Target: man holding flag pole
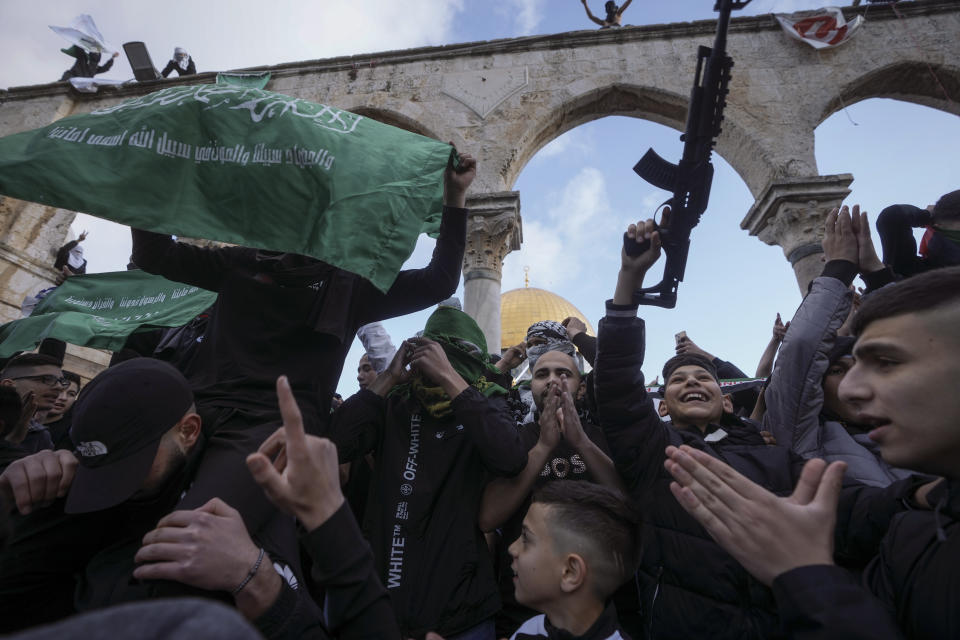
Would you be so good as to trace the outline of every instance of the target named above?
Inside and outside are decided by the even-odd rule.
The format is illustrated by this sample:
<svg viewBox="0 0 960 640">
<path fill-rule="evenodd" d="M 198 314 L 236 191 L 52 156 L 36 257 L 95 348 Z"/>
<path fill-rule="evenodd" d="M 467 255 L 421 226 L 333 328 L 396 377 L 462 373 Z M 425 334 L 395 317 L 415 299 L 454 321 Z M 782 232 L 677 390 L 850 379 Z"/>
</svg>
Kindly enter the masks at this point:
<svg viewBox="0 0 960 640">
<path fill-rule="evenodd" d="M 177 242 L 169 236 L 133 228 L 133 259 L 143 271 L 219 293 L 206 334 L 189 375 L 209 442 L 204 466 L 179 507 L 185 509 L 197 508 L 215 496 L 238 508 L 250 529 L 256 529 L 272 508 L 244 471 L 245 459 L 279 424 L 274 380 L 281 374 L 287 375 L 309 432 L 322 436 L 326 430 L 330 402 L 354 333 L 363 324 L 418 311 L 452 295 L 458 283 L 465 243 L 466 191 L 476 174 L 476 161 L 464 153 L 456 170 L 451 162 L 444 175 L 444 205 L 439 237 L 430 264 L 424 269 L 402 271 L 385 294 L 361 277 L 307 256 L 237 247 L 210 249 Z"/>
</svg>

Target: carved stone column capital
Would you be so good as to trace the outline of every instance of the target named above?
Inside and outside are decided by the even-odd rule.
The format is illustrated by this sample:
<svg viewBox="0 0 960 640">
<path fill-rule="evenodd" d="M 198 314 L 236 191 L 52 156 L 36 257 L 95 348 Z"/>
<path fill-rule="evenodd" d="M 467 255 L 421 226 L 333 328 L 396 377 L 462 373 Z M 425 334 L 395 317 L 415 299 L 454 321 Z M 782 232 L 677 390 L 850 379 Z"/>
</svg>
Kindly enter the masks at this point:
<svg viewBox="0 0 960 640">
<path fill-rule="evenodd" d="M 508 252 L 519 249 L 522 239 L 519 192 L 496 192 L 475 195 L 468 198 L 467 205 L 469 209 L 463 270 L 464 274 L 464 311 L 476 320 L 486 337 L 488 350 L 495 353 L 500 353 L 500 286 L 503 260 Z"/>
<path fill-rule="evenodd" d="M 811 280 L 819 275 L 822 263 L 822 240 L 824 219 L 830 210 L 841 205 L 850 192 L 849 186 L 853 180 L 852 174 L 787 178 L 769 183 L 760 195 L 741 223 L 741 227 L 768 244 L 780 246 L 795 272 L 801 292 L 805 292 Z"/>
<path fill-rule="evenodd" d="M 500 281 L 503 259 L 510 252 L 519 249 L 522 241 L 522 221 L 520 215 L 519 192 L 500 192 L 474 195 L 468 198 L 467 206 L 469 210 L 467 225 L 467 233 L 463 269 L 466 282 L 479 276 Z"/>
</svg>

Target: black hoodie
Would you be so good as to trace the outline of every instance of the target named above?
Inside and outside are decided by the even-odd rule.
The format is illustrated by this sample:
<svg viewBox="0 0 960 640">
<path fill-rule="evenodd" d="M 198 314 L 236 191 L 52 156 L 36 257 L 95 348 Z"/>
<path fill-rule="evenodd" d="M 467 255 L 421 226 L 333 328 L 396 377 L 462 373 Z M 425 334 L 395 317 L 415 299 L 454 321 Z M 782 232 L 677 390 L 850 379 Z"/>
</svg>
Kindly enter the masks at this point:
<svg viewBox="0 0 960 640">
<path fill-rule="evenodd" d="M 367 388 L 347 399 L 334 415 L 331 438 L 337 445 L 342 462 L 353 461 L 374 450 L 376 461 L 374 485 L 366 511 L 364 531 L 370 541 L 379 575 L 388 591 L 404 637 L 422 638 L 428 630 L 446 637 L 466 630 L 493 616 L 500 607 L 492 560 L 476 519 L 487 474 L 514 476 L 526 466 L 526 449 L 521 442 L 514 418 L 503 396 L 485 397 L 471 386 L 451 401 L 452 415 L 437 419 L 422 411 L 417 400 L 396 394 L 384 399 Z"/>
<path fill-rule="evenodd" d="M 891 523 L 881 545 L 880 552 L 867 567 L 860 582 L 842 569 L 832 566 L 815 566 L 801 567 L 778 576 L 772 586 L 784 625 L 792 639 L 882 640 L 897 638 L 960 638 L 960 527 L 960 480 L 953 480 L 932 490 L 927 500 L 936 505 L 934 510 L 915 510 L 900 514 Z"/>
<path fill-rule="evenodd" d="M 662 422 L 645 390 L 641 369 L 645 345 L 644 322 L 635 316 L 636 307 L 619 307 L 608 302 L 607 315 L 600 323 L 594 380 L 600 420 L 618 471 L 639 506 L 644 523 L 639 578 L 651 635 L 658 638 L 766 639 L 783 637 L 772 591 L 759 582 L 713 541 L 704 528 L 676 502 L 669 488 L 672 478 L 664 468 L 666 446 L 688 444 L 724 461 L 745 477 L 780 496 L 791 495 L 805 461 L 784 446 L 767 446 L 754 426 L 731 415 L 702 434 L 699 429 L 676 429 Z M 882 489 L 847 483 L 840 497 L 835 553 L 846 565 L 862 567 L 875 553 L 892 517 L 906 508 L 903 502 L 925 479 L 911 477 Z"/>
<path fill-rule="evenodd" d="M 275 388 L 277 377 L 286 375 L 308 426 L 326 422 L 332 397 L 355 332 L 362 324 L 419 311 L 452 295 L 458 283 L 465 244 L 466 210 L 444 207 L 440 231 L 430 264 L 422 269 L 401 271 L 388 292 L 382 293 L 361 277 L 305 257 L 288 254 L 271 254 L 244 247 L 205 248 L 172 241 L 171 236 L 133 229 L 133 261 L 144 271 L 219 293 L 208 328 L 187 376 L 199 405 L 268 412 L 279 418 Z"/>
</svg>

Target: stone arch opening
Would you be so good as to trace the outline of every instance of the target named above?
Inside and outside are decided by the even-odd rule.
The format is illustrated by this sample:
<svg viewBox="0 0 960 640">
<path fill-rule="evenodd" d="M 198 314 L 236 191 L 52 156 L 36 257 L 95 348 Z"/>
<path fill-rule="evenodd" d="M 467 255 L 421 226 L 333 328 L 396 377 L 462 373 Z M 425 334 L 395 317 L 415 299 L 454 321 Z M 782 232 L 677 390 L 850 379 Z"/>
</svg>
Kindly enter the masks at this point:
<svg viewBox="0 0 960 640">
<path fill-rule="evenodd" d="M 837 111 L 818 125 L 815 131 L 817 163 L 825 173 L 850 172 L 856 177 L 849 186 L 851 192 L 845 199 L 847 204 L 859 204 L 869 215 L 872 230 L 876 232 L 876 217 L 885 207 L 895 204 L 912 204 L 922 208 L 934 203 L 940 195 L 955 190 L 959 185 L 954 163 L 950 158 L 952 151 L 951 142 L 960 139 L 960 119 L 948 112 L 911 101 L 887 98 L 869 98 L 850 107 L 847 112 Z M 924 228 L 916 228 L 913 234 L 919 239 L 923 234 Z M 879 235 L 874 233 L 875 245 L 880 253 Z M 882 159 L 870 163 L 869 159 Z"/>
<path fill-rule="evenodd" d="M 502 178 L 508 189 L 512 187 L 528 162 L 550 141 L 581 125 L 608 116 L 626 116 L 661 124 L 681 132 L 685 129 L 688 97 L 660 89 L 621 84 L 612 84 L 587 91 L 559 105 L 526 136 L 517 143 L 512 156 L 501 171 Z M 762 160 L 769 155 L 760 143 L 748 134 L 746 128 L 738 125 L 736 108 L 728 104 L 723 123 L 723 131 L 714 150 L 730 164 L 754 195 L 760 192 L 769 178 L 769 164 Z M 645 149 L 638 149 L 638 159 Z M 666 157 L 673 162 L 677 158 Z"/>
<path fill-rule="evenodd" d="M 960 116 L 960 67 L 916 61 L 906 61 L 889 65 L 860 76 L 838 90 L 836 95 L 827 103 L 817 122 L 817 126 L 845 106 L 872 98 L 889 98 L 930 107 Z"/>
</svg>

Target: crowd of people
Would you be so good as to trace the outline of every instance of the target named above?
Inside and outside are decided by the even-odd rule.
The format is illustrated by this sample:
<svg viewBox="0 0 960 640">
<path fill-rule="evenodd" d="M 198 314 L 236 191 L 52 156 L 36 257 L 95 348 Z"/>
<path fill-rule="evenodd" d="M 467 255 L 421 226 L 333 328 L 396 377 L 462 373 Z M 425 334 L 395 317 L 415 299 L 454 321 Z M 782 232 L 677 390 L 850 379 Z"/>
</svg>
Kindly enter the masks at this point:
<svg viewBox="0 0 960 640">
<path fill-rule="evenodd" d="M 81 377 L 63 369 L 65 344 L 51 338 L 0 367 L 0 518 L 0 631 L 29 639 L 56 635 L 179 637 L 528 639 L 533 638 L 947 638 L 959 634 L 960 486 L 960 190 L 945 195 L 927 210 L 896 204 L 879 215 L 883 260 L 874 248 L 869 220 L 856 206 L 832 210 L 823 224 L 824 267 L 788 323 L 777 317 L 753 384 L 726 395 L 720 381 L 749 378 L 739 367 L 704 350 L 683 332 L 653 385 L 644 380 L 645 333 L 635 294 L 661 254 L 658 227 L 651 219 L 628 226 L 626 239 L 651 242 L 646 252 L 623 255 L 596 338 L 579 318 L 543 320 L 530 327 L 525 341 L 499 354 L 454 298 L 465 248 L 467 191 L 476 174 L 476 160 L 465 153 L 444 173 L 444 218 L 429 265 L 401 272 L 385 294 L 354 274 L 304 256 L 238 247 L 200 247 L 134 228 L 132 267 L 218 293 L 217 302 L 188 326 L 132 336 L 106 369 L 81 388 Z M 422 331 L 395 346 L 378 321 L 435 306 Z M 354 335 L 368 351 L 356 368 L 360 391 L 344 400 L 335 391 Z M 60 249 L 54 266 L 63 278 L 84 276 L 83 235 Z M 913 228 L 928 227 L 918 255 Z"/>
</svg>

